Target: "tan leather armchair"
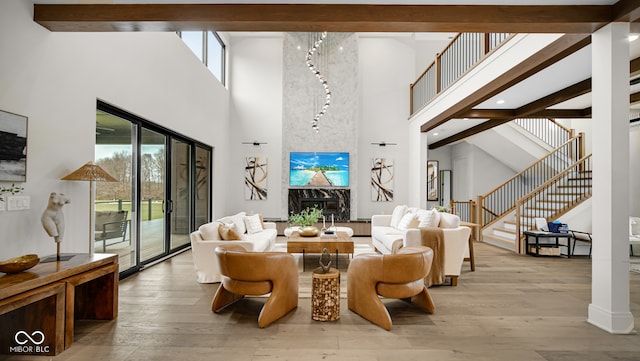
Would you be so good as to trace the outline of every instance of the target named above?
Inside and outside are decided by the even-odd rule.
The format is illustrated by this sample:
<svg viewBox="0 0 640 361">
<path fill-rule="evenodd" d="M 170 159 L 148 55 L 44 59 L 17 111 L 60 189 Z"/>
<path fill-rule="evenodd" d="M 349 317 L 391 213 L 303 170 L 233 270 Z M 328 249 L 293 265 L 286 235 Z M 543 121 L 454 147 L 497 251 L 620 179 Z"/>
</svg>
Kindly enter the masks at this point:
<svg viewBox="0 0 640 361">
<path fill-rule="evenodd" d="M 262 328 L 267 326 L 298 306 L 298 268 L 293 255 L 281 252 L 246 252 L 242 246 L 229 244 L 216 247 L 215 253 L 219 262 L 222 279 L 212 303 L 212 311 L 217 313 L 226 306 L 247 295 L 257 296 L 271 293 L 258 317 L 258 326 Z"/>
<path fill-rule="evenodd" d="M 410 302 L 420 307 L 430 313 L 434 313 L 435 307 L 432 299 L 424 283 L 424 279 L 429 273 L 433 259 L 433 252 L 430 247 L 418 246 L 402 247 L 397 253 L 392 255 L 370 254 L 363 254 L 354 258 L 349 265 L 347 276 L 347 288 L 348 308 L 375 324 L 387 330 L 391 330 L 392 324 L 391 317 L 378 295 L 389 298 L 410 299 Z"/>
</svg>

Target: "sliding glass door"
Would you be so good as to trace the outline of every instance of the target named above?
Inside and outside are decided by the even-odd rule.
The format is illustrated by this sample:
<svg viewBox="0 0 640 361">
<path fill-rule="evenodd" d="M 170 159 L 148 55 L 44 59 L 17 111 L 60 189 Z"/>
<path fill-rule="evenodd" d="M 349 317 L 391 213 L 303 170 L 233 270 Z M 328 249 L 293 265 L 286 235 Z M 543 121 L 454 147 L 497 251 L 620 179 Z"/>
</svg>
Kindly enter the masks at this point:
<svg viewBox="0 0 640 361">
<path fill-rule="evenodd" d="M 140 197 L 138 208 L 140 212 L 140 261 L 144 262 L 166 254 L 167 250 L 166 244 L 165 221 L 168 203 L 165 195 L 166 181 L 166 148 L 167 136 L 143 127 L 141 131 L 140 142 Z"/>
<path fill-rule="evenodd" d="M 191 242 L 189 237 L 192 214 L 192 175 L 191 168 L 192 148 L 190 144 L 177 139 L 171 139 L 171 193 L 169 210 L 171 210 L 170 217 L 171 226 L 170 241 L 170 246 L 172 250 Z"/>
<path fill-rule="evenodd" d="M 98 183 L 96 187 L 96 252 L 115 253 L 120 256 L 120 273 L 125 274 L 137 271 L 145 265 L 154 262 L 182 250 L 190 245 L 189 233 L 202 224 L 211 220 L 211 148 L 165 129 L 131 114 L 104 103 L 98 102 L 96 126 L 96 161 L 119 181 L 112 183 Z M 105 219 L 109 212 L 125 212 L 127 219 L 125 236 L 104 240 L 98 237 L 98 219 Z"/>
</svg>

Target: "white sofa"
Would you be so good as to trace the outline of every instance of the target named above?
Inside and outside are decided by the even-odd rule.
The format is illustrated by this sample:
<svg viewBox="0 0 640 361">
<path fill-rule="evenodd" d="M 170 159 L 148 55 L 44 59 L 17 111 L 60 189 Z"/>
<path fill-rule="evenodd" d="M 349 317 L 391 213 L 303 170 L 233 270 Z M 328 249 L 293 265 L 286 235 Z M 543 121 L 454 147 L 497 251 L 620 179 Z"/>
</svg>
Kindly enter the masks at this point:
<svg viewBox="0 0 640 361">
<path fill-rule="evenodd" d="M 436 210 L 427 210 L 397 206 L 392 215 L 372 215 L 371 230 L 372 244 L 380 253 L 391 254 L 403 247 L 422 245 L 420 226 L 441 228 L 443 232 L 445 245 L 445 251 L 444 270 L 445 276 L 451 278 L 452 285 L 456 285 L 465 258 L 469 258 L 469 249 L 468 245 L 471 229 L 465 226 L 460 226 L 460 218 L 454 214 L 437 212 Z M 413 214 L 413 219 L 407 222 L 408 217 L 403 220 L 406 214 Z"/>
<path fill-rule="evenodd" d="M 633 248 L 634 245 L 640 245 L 640 217 L 629 217 L 629 231 L 630 251 L 631 256 L 635 256 Z"/>
<path fill-rule="evenodd" d="M 192 252 L 198 283 L 212 283 L 221 281 L 221 277 L 218 262 L 214 252 L 215 248 L 220 245 L 231 244 L 239 245 L 249 252 L 267 252 L 273 249 L 277 235 L 276 224 L 272 222 L 260 222 L 259 226 L 254 225 L 247 230 L 249 221 L 253 217 L 247 216 L 244 211 L 232 216 L 224 217 L 213 222 L 202 225 L 195 231 L 190 234 Z M 223 240 L 219 227 L 233 228 L 239 236 L 239 240 Z"/>
</svg>

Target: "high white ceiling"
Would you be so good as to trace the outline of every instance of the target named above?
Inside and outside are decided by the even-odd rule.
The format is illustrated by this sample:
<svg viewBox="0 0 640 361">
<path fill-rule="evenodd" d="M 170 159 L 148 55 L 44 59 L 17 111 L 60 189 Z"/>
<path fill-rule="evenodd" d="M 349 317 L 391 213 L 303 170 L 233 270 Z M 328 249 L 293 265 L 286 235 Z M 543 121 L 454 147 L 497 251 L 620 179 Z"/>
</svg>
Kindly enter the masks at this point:
<svg viewBox="0 0 640 361">
<path fill-rule="evenodd" d="M 591 77 L 591 45 L 555 64 L 478 105 L 474 109 L 515 109 L 530 103 L 540 98 Z M 404 4 L 411 5 L 613 5 L 619 0 L 480 0 L 458 0 L 454 1 L 440 0 L 406 0 L 402 1 L 380 0 L 327 0 L 323 1 L 311 0 L 291 0 L 283 1 L 261 0 L 81 0 L 33 0 L 33 3 L 46 4 L 162 4 L 372 4 L 381 5 L 385 4 L 400 5 Z M 430 144 L 487 121 L 489 119 L 453 119 L 430 131 L 428 144 Z M 452 33 L 368 33 L 361 35 L 368 37 L 403 37 L 412 36 L 421 40 L 439 40 L 450 37 Z M 591 94 L 586 94 L 551 107 L 555 109 L 583 109 L 591 106 Z M 640 56 L 640 40 L 631 44 L 630 60 Z M 504 104 L 497 104 L 498 99 L 504 100 Z M 436 132 L 440 134 L 436 137 L 431 135 Z"/>
</svg>

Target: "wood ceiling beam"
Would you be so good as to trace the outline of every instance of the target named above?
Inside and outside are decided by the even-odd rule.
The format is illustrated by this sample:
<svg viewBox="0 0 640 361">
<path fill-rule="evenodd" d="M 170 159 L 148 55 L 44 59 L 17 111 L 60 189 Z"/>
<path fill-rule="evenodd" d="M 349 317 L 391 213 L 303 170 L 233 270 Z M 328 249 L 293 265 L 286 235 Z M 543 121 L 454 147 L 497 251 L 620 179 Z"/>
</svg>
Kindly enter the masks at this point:
<svg viewBox="0 0 640 361">
<path fill-rule="evenodd" d="M 421 131 L 426 132 L 431 130 L 453 118 L 460 118 L 459 114 L 465 114 L 470 112 L 473 107 L 498 94 L 558 61 L 592 43 L 590 34 L 566 34 L 521 63 L 517 66 L 505 72 L 483 87 L 451 107 L 421 126 Z"/>
<path fill-rule="evenodd" d="M 465 113 L 461 113 L 458 118 L 484 119 L 495 119 L 514 118 L 516 113 L 514 109 L 472 109 Z"/>
<path fill-rule="evenodd" d="M 74 32 L 157 31 L 208 30 L 217 31 L 288 31 L 375 32 L 500 32 L 523 33 L 590 33 L 612 21 L 613 5 L 552 5 L 506 6 L 484 5 L 376 5 L 354 4 L 34 4 L 34 21 L 52 31 Z"/>
<path fill-rule="evenodd" d="M 544 111 L 549 107 L 565 101 L 590 92 L 591 90 L 591 78 L 575 84 L 516 109 L 472 109 L 465 113 L 458 114 L 457 118 L 492 119 L 511 119 L 527 117 L 537 117 L 540 112 Z"/>
<path fill-rule="evenodd" d="M 591 90 L 591 78 L 585 80 L 575 84 L 525 105 L 519 108 L 515 112 L 517 117 L 525 117 L 530 116 L 549 107 L 590 92 Z"/>
<path fill-rule="evenodd" d="M 529 117 L 542 118 L 587 118 L 591 117 L 591 107 L 583 109 L 547 109 L 534 113 Z"/>
<path fill-rule="evenodd" d="M 428 146 L 428 149 L 432 150 L 449 144 L 454 142 L 459 141 L 471 136 L 485 131 L 508 122 L 514 119 L 514 118 L 510 119 L 491 119 L 486 122 L 480 124 L 456 134 L 439 141 L 433 143 Z"/>
<path fill-rule="evenodd" d="M 509 114 L 515 114 L 514 110 L 502 110 L 499 114 L 505 117 L 493 118 L 488 121 L 467 129 L 463 131 L 429 145 L 429 149 L 433 150 L 441 147 L 461 140 L 500 125 L 504 124 L 520 117 L 514 116 L 506 116 Z M 583 109 L 547 109 L 528 115 L 529 118 L 591 118 L 591 107 Z M 640 99 L 640 93 L 637 93 L 639 101 Z"/>
<path fill-rule="evenodd" d="M 640 57 L 633 59 L 630 63 L 630 74 L 632 77 L 640 73 Z"/>
<path fill-rule="evenodd" d="M 620 0 L 612 6 L 613 15 L 613 21 L 620 22 L 620 21 L 629 22 L 634 22 L 640 19 L 640 0 Z"/>
<path fill-rule="evenodd" d="M 585 114 L 585 109 L 543 109 L 524 116 L 518 116 L 516 110 L 512 109 L 475 109 L 470 112 L 462 115 L 461 118 L 476 119 L 515 119 L 520 117 L 539 118 L 582 118 L 590 115 L 590 113 Z M 637 93 L 637 100 L 640 101 L 640 93 Z"/>
</svg>

